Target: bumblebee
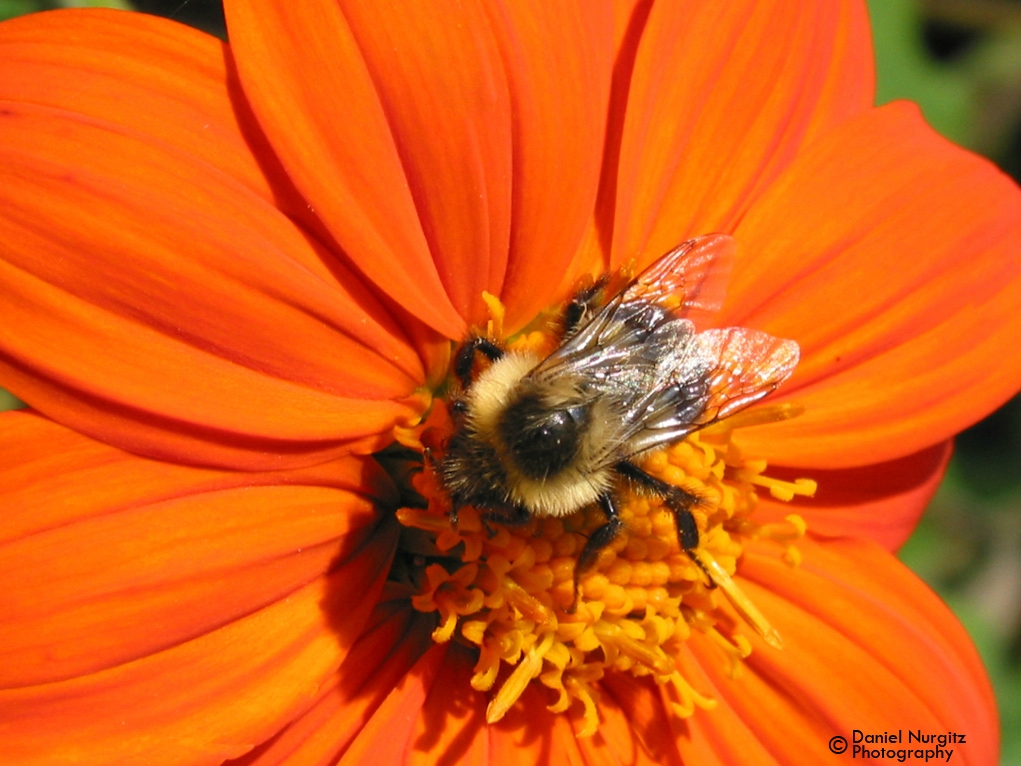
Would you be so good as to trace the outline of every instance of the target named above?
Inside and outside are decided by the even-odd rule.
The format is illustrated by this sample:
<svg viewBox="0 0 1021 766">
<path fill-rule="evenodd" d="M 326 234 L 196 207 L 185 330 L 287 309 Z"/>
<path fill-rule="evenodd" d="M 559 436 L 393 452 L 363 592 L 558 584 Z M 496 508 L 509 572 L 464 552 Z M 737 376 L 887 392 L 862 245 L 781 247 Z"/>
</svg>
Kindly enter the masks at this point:
<svg viewBox="0 0 1021 766">
<path fill-rule="evenodd" d="M 454 374 L 462 389 L 451 401 L 456 428 L 439 463 L 439 477 L 452 502 L 452 524 L 460 508 L 471 504 L 496 523 L 523 524 L 533 517 L 561 517 L 597 503 L 607 520 L 589 536 L 576 564 L 576 575 L 592 565 L 599 551 L 611 543 L 624 527 L 618 509 L 624 485 L 659 496 L 675 517 L 681 548 L 705 571 L 697 555 L 699 532 L 692 510 L 702 498 L 648 474 L 639 466 L 644 457 L 744 408 L 770 393 L 793 373 L 800 357 L 797 343 L 747 328 L 702 329 L 721 304 L 736 244 L 728 235 L 708 235 L 684 242 L 652 264 L 607 300 L 600 300 L 609 281 L 606 277 L 576 294 L 564 310 L 560 345 L 545 358 L 526 352 L 511 351 L 484 337 L 472 336 L 455 352 Z M 479 354 L 490 363 L 475 377 Z"/>
</svg>

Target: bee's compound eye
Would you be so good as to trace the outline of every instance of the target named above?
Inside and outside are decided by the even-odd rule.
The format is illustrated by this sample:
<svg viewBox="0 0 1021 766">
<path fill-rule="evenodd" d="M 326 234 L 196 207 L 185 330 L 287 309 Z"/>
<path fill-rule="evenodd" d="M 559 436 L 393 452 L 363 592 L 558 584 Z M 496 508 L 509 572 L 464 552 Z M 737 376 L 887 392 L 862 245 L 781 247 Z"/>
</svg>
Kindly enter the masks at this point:
<svg viewBox="0 0 1021 766">
<path fill-rule="evenodd" d="M 587 405 L 554 408 L 534 396 L 524 396 L 506 409 L 500 423 L 500 433 L 517 468 L 527 476 L 538 479 L 551 477 L 567 467 L 576 457 L 589 424 L 590 412 Z"/>
</svg>

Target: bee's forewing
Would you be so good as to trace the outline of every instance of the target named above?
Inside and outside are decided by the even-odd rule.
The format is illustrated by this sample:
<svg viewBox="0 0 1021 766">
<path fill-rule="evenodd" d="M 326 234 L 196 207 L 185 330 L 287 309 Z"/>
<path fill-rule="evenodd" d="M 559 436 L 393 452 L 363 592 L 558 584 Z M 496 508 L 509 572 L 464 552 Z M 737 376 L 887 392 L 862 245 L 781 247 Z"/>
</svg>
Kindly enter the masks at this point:
<svg viewBox="0 0 1021 766">
<path fill-rule="evenodd" d="M 649 266 L 625 289 L 624 301 L 639 299 L 667 305 L 672 304 L 677 316 L 689 319 L 700 329 L 707 327 L 723 304 L 737 246 L 733 238 L 724 234 L 711 234 L 685 241 Z"/>
</svg>

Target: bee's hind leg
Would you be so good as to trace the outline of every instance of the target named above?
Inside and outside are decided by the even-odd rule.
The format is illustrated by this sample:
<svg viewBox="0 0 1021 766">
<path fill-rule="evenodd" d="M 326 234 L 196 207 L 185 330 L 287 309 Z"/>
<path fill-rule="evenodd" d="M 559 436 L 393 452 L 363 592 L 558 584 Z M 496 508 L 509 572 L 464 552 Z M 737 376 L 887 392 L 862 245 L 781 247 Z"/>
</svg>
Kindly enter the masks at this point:
<svg viewBox="0 0 1021 766">
<path fill-rule="evenodd" d="M 700 536 L 691 508 L 703 500 L 699 496 L 652 476 L 628 461 L 621 461 L 615 467 L 617 472 L 631 481 L 637 486 L 662 498 L 674 515 L 680 544 L 684 551 L 706 576 L 709 588 L 715 588 L 716 584 L 705 565 L 695 552 L 699 544 Z"/>
</svg>

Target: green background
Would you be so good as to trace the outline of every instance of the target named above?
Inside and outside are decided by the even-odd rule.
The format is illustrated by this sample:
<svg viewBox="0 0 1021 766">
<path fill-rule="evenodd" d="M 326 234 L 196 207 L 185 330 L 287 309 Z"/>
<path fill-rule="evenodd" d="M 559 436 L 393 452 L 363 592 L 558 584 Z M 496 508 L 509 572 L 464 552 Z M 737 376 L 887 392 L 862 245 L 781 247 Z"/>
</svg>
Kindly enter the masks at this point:
<svg viewBox="0 0 1021 766">
<path fill-rule="evenodd" d="M 999 699 L 1003 737 L 1002 765 L 1021 766 L 1021 397 L 1016 399 L 960 436 L 948 476 L 913 537 L 901 551 L 901 558 L 942 596 L 967 627 L 983 657 Z M 1021 180 L 1021 0 L 871 0 L 878 71 L 878 104 L 903 97 L 918 102 L 930 123 L 949 138 L 992 159 L 1015 178 Z M 164 15 L 224 36 L 222 15 L 217 0 L 128 0 L 43 2 L 36 0 L 0 0 L 0 19 L 46 8 L 97 5 L 143 10 Z M 0 409 L 16 406 L 16 401 L 0 391 Z"/>
</svg>

